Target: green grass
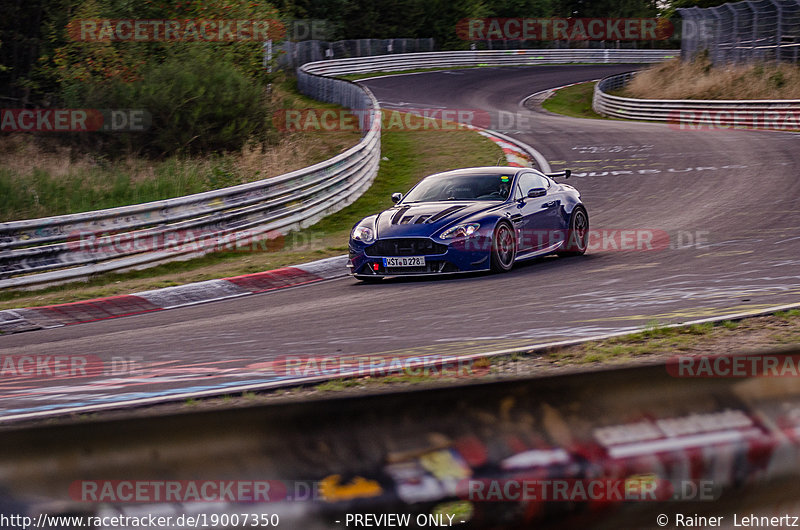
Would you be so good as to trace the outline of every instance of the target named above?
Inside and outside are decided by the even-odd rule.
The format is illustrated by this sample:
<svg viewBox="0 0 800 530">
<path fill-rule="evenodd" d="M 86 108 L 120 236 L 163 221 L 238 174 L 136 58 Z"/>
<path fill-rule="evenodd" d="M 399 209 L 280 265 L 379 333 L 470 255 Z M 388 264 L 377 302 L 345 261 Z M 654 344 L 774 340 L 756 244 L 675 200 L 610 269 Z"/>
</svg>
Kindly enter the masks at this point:
<svg viewBox="0 0 800 530">
<path fill-rule="evenodd" d="M 594 112 L 592 108 L 592 101 L 595 82 L 588 82 L 571 86 L 558 90 L 550 97 L 543 102 L 542 107 L 548 111 L 573 117 L 599 119 L 605 119 L 604 117 Z"/>
<path fill-rule="evenodd" d="M 639 334 L 643 338 L 654 338 L 670 334 L 671 329 L 660 324 L 659 320 L 652 320 L 646 324 L 645 329 Z"/>
<path fill-rule="evenodd" d="M 314 389 L 325 392 L 330 391 L 340 391 L 349 388 L 359 386 L 361 383 L 356 379 L 337 379 L 333 380 L 330 380 L 315 386 Z"/>
<path fill-rule="evenodd" d="M 667 327 L 655 320 L 650 322 L 640 331 L 622 336 L 584 343 L 534 355 L 544 355 L 553 365 L 573 364 L 577 365 L 588 364 L 626 362 L 648 355 L 713 353 L 717 351 L 717 345 L 721 345 L 727 351 L 734 344 L 738 344 L 741 337 L 745 339 L 751 334 L 761 334 L 761 341 L 764 346 L 796 345 L 800 343 L 800 310 L 794 309 L 776 313 L 772 316 L 734 321 L 728 320 L 719 322 Z M 529 354 L 515 353 L 510 355 L 492 358 L 493 364 L 502 365 L 510 362 L 527 360 Z"/>
<path fill-rule="evenodd" d="M 796 331 L 791 332 L 784 332 L 776 334 L 775 340 L 782 344 L 786 344 L 795 345 L 800 344 L 800 332 Z"/>
<path fill-rule="evenodd" d="M 456 521 L 469 521 L 473 516 L 474 512 L 474 508 L 471 502 L 467 501 L 452 501 L 435 506 L 430 513 L 446 516 L 451 516 Z M 442 519 L 446 521 L 450 519 Z"/>
<path fill-rule="evenodd" d="M 31 173 L 20 174 L 8 169 L 0 169 L 0 222 L 26 218 L 42 217 L 95 210 L 146 202 L 196 193 L 237 184 L 241 181 L 230 168 L 230 158 L 220 157 L 205 164 L 197 160 L 172 158 L 153 165 L 153 175 L 145 179 L 135 179 L 132 170 L 121 163 L 108 162 L 78 173 L 70 173 L 64 176 L 55 176 L 40 168 L 34 168 Z"/>
<path fill-rule="evenodd" d="M 641 331 L 622 336 L 595 342 L 591 342 L 569 349 L 552 353 L 550 357 L 581 363 L 609 362 L 615 360 L 624 360 L 659 351 L 670 351 L 675 352 L 688 351 L 713 335 L 716 329 L 724 329 L 730 331 L 738 328 L 738 323 L 727 321 L 716 323 L 691 324 L 687 326 L 667 327 L 654 320 L 648 323 Z"/>
</svg>

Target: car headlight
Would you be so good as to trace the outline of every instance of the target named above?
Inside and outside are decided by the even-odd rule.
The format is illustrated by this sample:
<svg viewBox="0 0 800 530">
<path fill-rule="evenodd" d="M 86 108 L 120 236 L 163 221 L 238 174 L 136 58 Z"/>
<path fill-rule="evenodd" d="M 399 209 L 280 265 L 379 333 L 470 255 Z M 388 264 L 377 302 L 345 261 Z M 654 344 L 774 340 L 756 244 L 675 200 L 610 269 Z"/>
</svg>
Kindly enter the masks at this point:
<svg viewBox="0 0 800 530">
<path fill-rule="evenodd" d="M 463 237 L 468 237 L 474 234 L 481 226 L 477 223 L 469 223 L 452 227 L 443 232 L 439 237 L 442 239 L 447 239 Z"/>
<path fill-rule="evenodd" d="M 369 244 L 375 241 L 375 232 L 373 228 L 368 226 L 360 225 L 354 228 L 351 234 L 351 239 L 367 244 Z"/>
</svg>

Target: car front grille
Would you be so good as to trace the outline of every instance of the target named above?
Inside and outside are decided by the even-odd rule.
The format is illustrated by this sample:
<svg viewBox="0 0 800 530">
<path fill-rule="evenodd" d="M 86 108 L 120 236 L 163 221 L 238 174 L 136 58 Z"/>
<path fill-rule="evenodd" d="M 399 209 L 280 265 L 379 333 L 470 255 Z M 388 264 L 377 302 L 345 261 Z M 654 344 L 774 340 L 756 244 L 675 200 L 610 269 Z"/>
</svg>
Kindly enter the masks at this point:
<svg viewBox="0 0 800 530">
<path fill-rule="evenodd" d="M 459 268 L 449 262 L 441 261 L 428 261 L 424 267 L 394 267 L 382 268 L 381 273 L 389 275 L 423 274 L 430 273 L 448 273 L 459 272 Z"/>
<path fill-rule="evenodd" d="M 364 249 L 367 256 L 380 257 L 409 256 L 434 255 L 443 254 L 447 252 L 448 246 L 437 243 L 428 238 L 399 238 L 395 239 L 390 239 L 380 240 Z"/>
<path fill-rule="evenodd" d="M 415 274 L 429 273 L 434 272 L 438 272 L 438 263 L 434 264 L 426 264 L 426 266 L 416 267 L 395 267 L 397 268 L 388 267 L 384 269 L 384 274 L 392 275 Z"/>
</svg>

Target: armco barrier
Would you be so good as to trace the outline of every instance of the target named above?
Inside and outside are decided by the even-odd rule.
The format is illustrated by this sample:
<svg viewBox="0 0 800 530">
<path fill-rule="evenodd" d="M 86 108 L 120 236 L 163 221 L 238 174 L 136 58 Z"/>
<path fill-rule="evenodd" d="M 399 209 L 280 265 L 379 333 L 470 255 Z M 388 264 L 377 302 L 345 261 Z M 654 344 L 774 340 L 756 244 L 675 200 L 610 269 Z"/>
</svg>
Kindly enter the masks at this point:
<svg viewBox="0 0 800 530">
<path fill-rule="evenodd" d="M 298 69 L 298 87 L 304 93 L 321 101 L 337 103 L 349 108 L 371 109 L 369 130 L 357 145 L 332 159 L 297 171 L 251 183 L 167 200 L 78 214 L 0 223 L 0 289 L 56 283 L 87 277 L 98 273 L 143 267 L 204 254 L 215 248 L 254 238 L 274 236 L 309 225 L 351 203 L 367 189 L 376 175 L 380 157 L 380 117 L 377 102 L 368 89 L 332 76 L 345 74 L 436 67 L 502 65 L 529 65 L 582 62 L 593 63 L 644 63 L 665 60 L 676 55 L 669 50 L 509 50 L 418 53 L 356 58 L 309 63 Z M 169 237 L 178 232 L 202 239 L 205 245 L 182 244 L 177 249 Z"/>
<path fill-rule="evenodd" d="M 245 238 L 249 241 L 262 235 L 267 238 L 312 224 L 321 218 L 350 204 L 368 188 L 377 173 L 380 155 L 380 115 L 377 102 L 368 89 L 343 80 L 317 78 L 319 84 L 325 86 L 332 95 L 324 99 L 353 108 L 371 109 L 367 132 L 358 144 L 340 155 L 301 170 L 251 183 L 167 200 L 91 212 L 0 224 L 0 279 L 0 288 L 58 282 L 87 276 L 96 273 L 144 266 L 206 253 L 210 249 L 231 246 Z M 181 243 L 180 248 L 170 248 L 170 234 L 193 234 L 198 241 L 197 245 Z M 310 92 L 314 95 L 314 83 L 308 83 Z"/>
<path fill-rule="evenodd" d="M 93 528 L 148 526 L 112 521 L 111 517 L 173 517 L 171 528 L 212 528 L 265 527 L 243 521 L 272 515 L 271 527 L 309 530 L 368 526 L 354 523 L 353 516 L 386 514 L 411 519 L 408 524 L 371 524 L 376 528 L 451 527 L 465 522 L 464 528 L 656 528 L 662 513 L 673 523 L 677 513 L 725 517 L 726 528 L 789 525 L 733 525 L 733 516 L 798 514 L 800 464 L 800 350 L 789 351 L 741 356 L 743 374 L 730 377 L 737 358 L 682 357 L 649 365 L 373 395 L 350 394 L 335 399 L 296 401 L 157 415 L 68 421 L 29 427 L 6 426 L 0 438 L 0 516 L 20 515 L 38 520 L 39 514 L 107 517 Z M 747 368 L 779 366 L 780 377 Z M 35 524 L 40 528 L 79 528 L 73 525 Z M 670 527 L 721 525 L 661 524 Z M 200 519 L 200 525 L 185 521 L 190 515 Z"/>
<path fill-rule="evenodd" d="M 800 111 L 800 100 L 668 100 L 627 98 L 609 94 L 609 91 L 622 89 L 630 80 L 636 72 L 628 72 L 603 78 L 595 86 L 593 98 L 593 110 L 599 114 L 611 117 L 638 120 L 680 123 L 681 119 L 694 126 L 710 125 L 719 127 L 730 126 L 746 126 L 755 120 L 761 124 L 769 124 L 770 112 L 778 116 L 792 112 L 796 117 Z"/>
<path fill-rule="evenodd" d="M 305 65 L 314 73 L 321 75 L 338 75 L 396 71 L 426 68 L 434 68 L 517 65 L 536 65 L 570 63 L 652 63 L 671 59 L 679 56 L 679 50 L 595 49 L 541 49 L 537 50 L 483 50 L 416 53 L 342 59 L 309 63 Z"/>
</svg>

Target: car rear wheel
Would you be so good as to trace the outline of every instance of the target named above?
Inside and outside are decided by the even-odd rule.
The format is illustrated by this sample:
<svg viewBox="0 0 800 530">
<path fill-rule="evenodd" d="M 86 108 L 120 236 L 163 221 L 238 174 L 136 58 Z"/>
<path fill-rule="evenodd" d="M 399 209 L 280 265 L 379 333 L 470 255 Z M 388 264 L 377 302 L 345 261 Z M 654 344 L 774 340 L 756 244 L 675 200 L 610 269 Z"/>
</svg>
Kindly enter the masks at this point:
<svg viewBox="0 0 800 530">
<path fill-rule="evenodd" d="M 583 207 L 577 206 L 574 209 L 570 218 L 570 224 L 565 245 L 556 253 L 560 256 L 575 256 L 582 255 L 586 252 L 588 240 L 589 226 L 588 215 Z"/>
<path fill-rule="evenodd" d="M 491 258 L 491 269 L 496 272 L 505 272 L 510 270 L 513 266 L 516 255 L 517 246 L 514 231 L 507 223 L 502 222 L 495 228 L 492 241 Z"/>
</svg>

